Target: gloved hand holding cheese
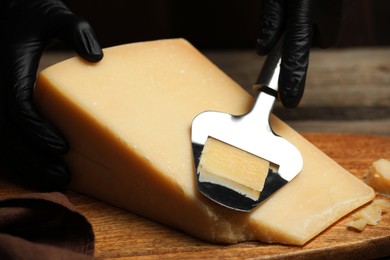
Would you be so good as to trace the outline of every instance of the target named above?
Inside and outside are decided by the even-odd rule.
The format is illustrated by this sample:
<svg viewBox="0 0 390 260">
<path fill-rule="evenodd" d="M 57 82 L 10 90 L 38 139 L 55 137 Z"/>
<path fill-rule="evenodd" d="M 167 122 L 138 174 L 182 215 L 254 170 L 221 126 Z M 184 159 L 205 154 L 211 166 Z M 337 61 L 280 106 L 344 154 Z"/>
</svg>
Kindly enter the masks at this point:
<svg viewBox="0 0 390 260">
<path fill-rule="evenodd" d="M 372 189 L 349 173 L 276 117 L 271 116 L 271 124 L 276 133 L 282 136 L 298 147 L 304 158 L 303 171 L 291 182 L 250 213 L 237 212 L 218 205 L 205 198 L 197 191 L 191 147 L 190 130 L 192 119 L 199 113 L 206 110 L 222 111 L 231 114 L 244 114 L 250 107 L 252 100 L 250 95 L 203 56 L 185 40 L 173 39 L 124 45 L 105 49 L 105 59 L 96 64 L 88 63 L 79 58 L 74 58 L 55 65 L 41 72 L 35 91 L 35 102 L 44 116 L 60 129 L 69 141 L 70 151 L 65 158 L 72 173 L 72 189 L 175 228 L 202 239 L 215 242 L 234 243 L 248 240 L 303 245 L 346 214 L 371 200 L 375 195 Z"/>
<path fill-rule="evenodd" d="M 53 39 L 57 39 L 67 44 L 86 60 L 90 62 L 98 62 L 103 56 L 101 48 L 90 25 L 83 19 L 74 14 L 59 0 L 1 0 L 0 5 L 0 33 L 2 37 L 0 41 L 0 48 L 2 52 L 0 60 L 0 96 L 1 100 L 0 113 L 0 136 L 1 148 L 4 148 L 7 164 L 12 172 L 43 189 L 48 190 L 61 190 L 69 184 L 70 174 L 66 166 L 59 157 L 66 153 L 68 148 L 66 141 L 61 134 L 47 122 L 41 118 L 31 103 L 31 99 L 35 82 L 40 59 L 43 52 Z"/>
</svg>

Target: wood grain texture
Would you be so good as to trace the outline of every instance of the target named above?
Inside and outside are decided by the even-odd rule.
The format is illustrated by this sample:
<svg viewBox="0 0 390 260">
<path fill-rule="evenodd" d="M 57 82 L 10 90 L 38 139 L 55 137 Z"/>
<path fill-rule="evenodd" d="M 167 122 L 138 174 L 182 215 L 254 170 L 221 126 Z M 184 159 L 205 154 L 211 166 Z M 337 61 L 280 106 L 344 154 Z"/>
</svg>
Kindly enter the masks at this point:
<svg viewBox="0 0 390 260">
<path fill-rule="evenodd" d="M 96 239 L 95 257 L 107 259 L 131 258 L 164 259 L 197 259 L 201 258 L 214 259 L 248 259 L 278 259 L 282 258 L 295 259 L 331 259 L 335 258 L 346 259 L 364 259 L 390 256 L 390 214 L 384 214 L 381 221 L 375 226 L 369 226 L 361 233 L 346 229 L 346 223 L 351 220 L 349 215 L 343 218 L 302 247 L 273 244 L 265 244 L 257 242 L 248 242 L 231 245 L 225 245 L 213 244 L 196 239 L 180 232 L 101 202 L 68 190 L 67 194 L 72 203 L 93 223 Z M 380 158 L 390 159 L 390 138 L 381 136 L 346 134 L 303 133 L 303 135 L 309 140 L 348 170 L 359 178 L 363 176 L 372 162 Z M 0 196 L 29 192 L 27 189 L 7 180 L 0 178 Z"/>
</svg>

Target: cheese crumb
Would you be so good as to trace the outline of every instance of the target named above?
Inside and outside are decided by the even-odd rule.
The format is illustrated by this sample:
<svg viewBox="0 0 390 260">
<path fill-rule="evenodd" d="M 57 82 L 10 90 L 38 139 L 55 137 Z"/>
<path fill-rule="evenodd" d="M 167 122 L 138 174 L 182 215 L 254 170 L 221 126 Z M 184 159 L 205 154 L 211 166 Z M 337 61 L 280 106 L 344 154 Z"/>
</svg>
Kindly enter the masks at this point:
<svg viewBox="0 0 390 260">
<path fill-rule="evenodd" d="M 351 221 L 347 224 L 347 228 L 357 231 L 363 231 L 367 225 L 376 225 L 381 219 L 382 214 L 390 211 L 390 202 L 384 199 L 376 199 L 364 207 L 353 214 L 352 215 L 352 221 Z"/>
<path fill-rule="evenodd" d="M 373 163 L 370 167 L 364 178 L 364 182 L 370 186 L 377 192 L 382 195 L 390 196 L 390 161 L 382 158 L 374 162 Z"/>
</svg>

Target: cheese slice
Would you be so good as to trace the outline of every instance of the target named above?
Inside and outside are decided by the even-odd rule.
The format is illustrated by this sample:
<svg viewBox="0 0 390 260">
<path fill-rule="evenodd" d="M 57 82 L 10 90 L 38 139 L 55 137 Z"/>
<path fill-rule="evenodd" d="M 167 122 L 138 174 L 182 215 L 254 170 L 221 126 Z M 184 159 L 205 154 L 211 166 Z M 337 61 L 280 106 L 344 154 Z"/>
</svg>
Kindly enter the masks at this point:
<svg viewBox="0 0 390 260">
<path fill-rule="evenodd" d="M 34 95 L 35 103 L 44 116 L 63 132 L 70 144 L 70 152 L 65 158 L 72 173 L 72 189 L 175 228 L 202 239 L 215 242 L 232 243 L 249 240 L 303 245 L 346 214 L 371 200 L 375 194 L 371 188 L 353 176 L 296 132 L 273 115 L 270 122 L 275 132 L 291 142 L 300 149 L 304 160 L 303 170 L 298 176 L 250 213 L 237 212 L 218 205 L 207 199 L 197 191 L 190 139 L 191 120 L 202 111 L 211 110 L 240 115 L 248 111 L 253 101 L 251 96 L 186 41 L 182 39 L 171 39 L 123 45 L 105 49 L 105 59 L 95 64 L 90 64 L 77 57 L 61 62 L 46 69 L 40 73 Z"/>
<path fill-rule="evenodd" d="M 242 150 L 213 138 L 209 137 L 206 142 L 203 149 L 198 168 L 200 182 L 206 182 L 221 185 L 231 189 L 250 198 L 255 201 L 259 199 L 263 187 L 270 168 L 270 163 L 268 161 Z"/>
</svg>

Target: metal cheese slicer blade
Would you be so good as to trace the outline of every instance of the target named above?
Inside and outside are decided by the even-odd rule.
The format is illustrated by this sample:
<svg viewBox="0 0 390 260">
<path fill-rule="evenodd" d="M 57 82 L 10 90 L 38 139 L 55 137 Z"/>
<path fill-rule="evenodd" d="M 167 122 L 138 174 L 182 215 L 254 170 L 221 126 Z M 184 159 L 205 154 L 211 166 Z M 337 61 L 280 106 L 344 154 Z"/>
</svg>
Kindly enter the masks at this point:
<svg viewBox="0 0 390 260">
<path fill-rule="evenodd" d="M 274 133 L 269 123 L 269 118 L 277 95 L 280 64 L 282 39 L 281 39 L 267 56 L 256 83 L 253 87 L 258 91 L 258 95 L 252 109 L 246 114 L 239 116 L 213 111 L 208 111 L 201 113 L 195 117 L 192 123 L 192 130 L 191 135 L 198 190 L 208 198 L 224 206 L 235 210 L 244 211 L 249 211 L 253 209 L 295 177 L 301 171 L 303 164 L 303 159 L 298 149 L 290 142 Z M 277 167 L 270 168 L 264 183 L 264 186 L 258 198 L 254 199 L 237 191 L 232 189 L 223 183 L 218 183 L 205 181 L 200 178 L 199 164 L 206 141 L 211 137 L 266 160 Z"/>
</svg>

